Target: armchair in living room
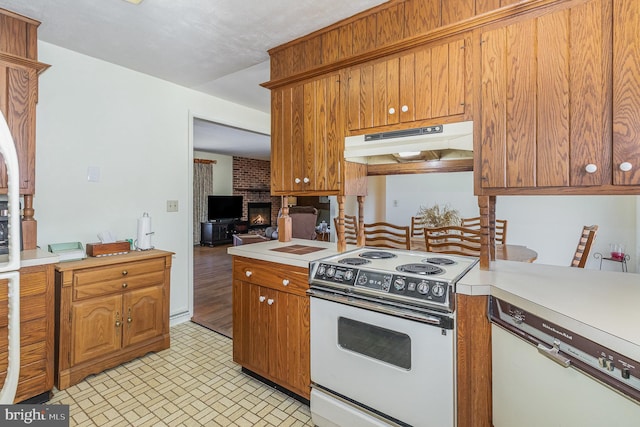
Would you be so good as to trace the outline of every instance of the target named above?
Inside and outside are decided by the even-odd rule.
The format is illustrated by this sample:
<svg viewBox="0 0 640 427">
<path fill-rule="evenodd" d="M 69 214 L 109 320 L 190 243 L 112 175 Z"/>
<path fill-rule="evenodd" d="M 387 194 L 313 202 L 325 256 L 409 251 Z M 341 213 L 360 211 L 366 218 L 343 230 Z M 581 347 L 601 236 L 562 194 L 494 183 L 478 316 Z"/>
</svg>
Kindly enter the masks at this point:
<svg viewBox="0 0 640 427">
<path fill-rule="evenodd" d="M 289 216 L 291 217 L 292 229 L 292 237 L 302 239 L 315 240 L 317 236 L 316 233 L 316 227 L 318 212 L 318 210 L 312 206 L 293 206 L 289 208 Z M 277 227 L 268 227 L 265 231 L 265 236 L 271 239 L 278 239 L 278 231 Z M 278 214 L 279 219 L 281 216 L 281 209 Z"/>
</svg>

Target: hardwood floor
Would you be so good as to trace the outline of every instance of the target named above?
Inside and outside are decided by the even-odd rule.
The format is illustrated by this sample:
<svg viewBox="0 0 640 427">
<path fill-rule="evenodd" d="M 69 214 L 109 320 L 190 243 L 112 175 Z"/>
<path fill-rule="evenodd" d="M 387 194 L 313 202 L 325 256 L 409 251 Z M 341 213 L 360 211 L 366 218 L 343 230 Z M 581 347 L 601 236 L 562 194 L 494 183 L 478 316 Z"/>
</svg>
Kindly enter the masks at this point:
<svg viewBox="0 0 640 427">
<path fill-rule="evenodd" d="M 232 339 L 232 256 L 227 254 L 227 248 L 231 245 L 221 245 L 216 247 L 194 246 L 194 313 L 191 320 L 196 323 Z"/>
</svg>

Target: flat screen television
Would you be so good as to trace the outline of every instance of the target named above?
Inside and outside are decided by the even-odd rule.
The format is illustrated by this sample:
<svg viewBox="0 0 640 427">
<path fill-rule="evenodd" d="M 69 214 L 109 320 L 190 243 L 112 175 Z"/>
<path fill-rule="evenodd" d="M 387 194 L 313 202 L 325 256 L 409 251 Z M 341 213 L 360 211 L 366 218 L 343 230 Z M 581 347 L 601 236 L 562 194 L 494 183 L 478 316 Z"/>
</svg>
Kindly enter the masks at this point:
<svg viewBox="0 0 640 427">
<path fill-rule="evenodd" d="M 243 196 L 239 195 L 228 196 L 216 195 L 208 195 L 208 220 L 211 221 L 238 219 L 242 218 L 243 212 Z"/>
</svg>

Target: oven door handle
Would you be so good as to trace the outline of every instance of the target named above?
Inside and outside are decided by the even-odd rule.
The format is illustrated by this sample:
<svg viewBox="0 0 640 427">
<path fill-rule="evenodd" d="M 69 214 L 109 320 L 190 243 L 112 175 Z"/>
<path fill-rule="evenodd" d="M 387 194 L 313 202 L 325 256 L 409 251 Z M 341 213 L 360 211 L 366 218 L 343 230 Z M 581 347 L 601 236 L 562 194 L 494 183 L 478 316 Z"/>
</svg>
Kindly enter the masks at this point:
<svg viewBox="0 0 640 427">
<path fill-rule="evenodd" d="M 453 329 L 453 318 L 446 316 L 440 316 L 417 312 L 412 310 L 399 308 L 390 308 L 386 305 L 366 300 L 360 297 L 349 296 L 341 294 L 314 289 L 310 289 L 306 292 L 309 296 L 356 307 L 381 313 L 429 324 L 447 329 Z"/>
</svg>

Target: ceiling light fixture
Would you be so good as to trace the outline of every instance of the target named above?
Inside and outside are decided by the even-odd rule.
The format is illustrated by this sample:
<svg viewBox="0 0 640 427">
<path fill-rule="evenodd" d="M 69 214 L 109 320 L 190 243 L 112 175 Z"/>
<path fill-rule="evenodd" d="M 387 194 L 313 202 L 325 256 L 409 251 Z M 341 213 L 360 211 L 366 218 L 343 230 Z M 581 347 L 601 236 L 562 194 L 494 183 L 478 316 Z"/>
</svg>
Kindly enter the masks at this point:
<svg viewBox="0 0 640 427">
<path fill-rule="evenodd" d="M 144 0 L 124 0 L 124 1 L 137 5 L 138 5 Z"/>
<path fill-rule="evenodd" d="M 398 155 L 403 158 L 412 157 L 420 155 L 421 152 L 419 151 L 410 151 L 406 152 L 399 152 Z"/>
</svg>

